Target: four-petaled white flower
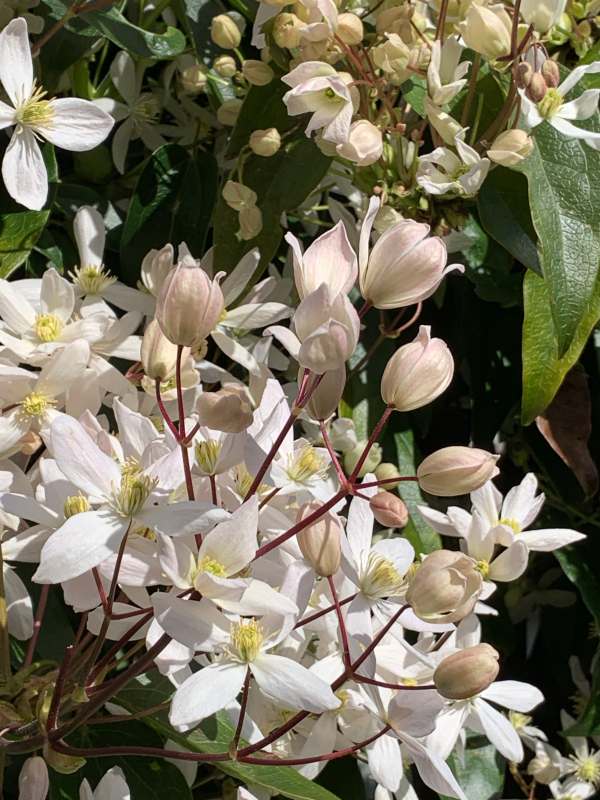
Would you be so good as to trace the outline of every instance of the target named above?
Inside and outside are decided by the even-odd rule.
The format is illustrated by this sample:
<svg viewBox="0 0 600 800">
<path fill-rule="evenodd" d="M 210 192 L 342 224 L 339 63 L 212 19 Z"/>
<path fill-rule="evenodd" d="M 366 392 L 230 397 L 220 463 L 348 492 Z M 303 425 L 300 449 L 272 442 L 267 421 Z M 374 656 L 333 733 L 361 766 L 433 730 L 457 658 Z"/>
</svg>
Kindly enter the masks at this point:
<svg viewBox="0 0 600 800">
<path fill-rule="evenodd" d="M 446 147 L 438 147 L 429 154 L 419 157 L 416 180 L 419 185 L 427 194 L 436 195 L 455 194 L 463 196 L 473 196 L 481 186 L 486 177 L 490 167 L 489 159 L 480 157 L 476 151 L 457 136 L 454 140 L 458 155 Z"/>
<path fill-rule="evenodd" d="M 17 17 L 0 34 L 0 80 L 12 106 L 0 101 L 0 128 L 15 127 L 2 163 L 2 175 L 9 194 L 19 203 L 31 209 L 41 209 L 46 201 L 48 190 L 48 176 L 38 139 L 44 139 L 56 146 L 71 151 L 89 151 L 106 139 L 113 125 L 112 118 L 91 102 L 76 98 L 45 99 L 45 91 L 35 83 L 26 20 Z"/>
</svg>

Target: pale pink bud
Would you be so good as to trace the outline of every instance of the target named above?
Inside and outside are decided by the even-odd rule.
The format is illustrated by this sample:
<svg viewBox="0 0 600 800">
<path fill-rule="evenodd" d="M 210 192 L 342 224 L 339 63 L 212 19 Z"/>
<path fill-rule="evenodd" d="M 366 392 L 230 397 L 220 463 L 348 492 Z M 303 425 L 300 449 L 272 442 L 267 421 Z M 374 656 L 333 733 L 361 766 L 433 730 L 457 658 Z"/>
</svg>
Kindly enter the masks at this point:
<svg viewBox="0 0 600 800">
<path fill-rule="evenodd" d="M 325 373 L 319 384 L 312 393 L 308 402 L 305 407 L 306 411 L 312 419 L 321 421 L 329 419 L 336 411 L 342 396 L 345 387 L 346 379 L 346 369 L 343 364 L 339 369 L 332 370 Z"/>
<path fill-rule="evenodd" d="M 185 256 L 167 276 L 162 287 L 157 303 L 156 318 L 166 338 L 173 343 L 180 346 L 197 347 L 211 332 L 219 320 L 224 308 L 224 298 L 218 282 L 220 274 L 213 281 L 191 256 Z"/>
<path fill-rule="evenodd" d="M 411 606 L 416 616 L 425 621 L 435 624 L 441 624 L 460 621 L 472 611 L 482 588 L 483 582 L 481 574 L 476 567 L 476 562 L 471 558 L 457 551 L 437 550 L 427 556 L 422 564 L 417 568 L 406 595 L 406 600 Z"/>
<path fill-rule="evenodd" d="M 175 374 L 177 353 L 177 346 L 167 339 L 163 333 L 157 320 L 153 319 L 147 327 L 142 338 L 141 349 L 141 360 L 144 372 L 149 378 L 162 381 L 170 379 Z"/>
<path fill-rule="evenodd" d="M 154 297 L 158 297 L 163 284 L 166 277 L 175 266 L 174 259 L 174 253 L 172 245 L 168 244 L 159 250 L 153 249 L 148 252 L 142 261 L 141 270 L 141 280 L 143 285 Z"/>
<path fill-rule="evenodd" d="M 373 247 L 368 260 L 361 254 L 368 251 L 367 246 L 372 224 L 371 220 L 362 227 L 361 240 L 360 289 L 364 298 L 377 308 L 382 309 L 398 308 L 413 305 L 425 299 L 433 294 L 447 273 L 456 269 L 461 269 L 460 265 L 447 266 L 447 249 L 441 238 L 429 236 L 429 225 L 409 220 L 403 220 L 385 231 Z"/>
<path fill-rule="evenodd" d="M 302 366 L 318 374 L 341 368 L 355 350 L 360 330 L 360 322 L 356 311 L 345 294 L 339 294 L 333 298 L 326 284 L 322 284 L 318 289 L 307 296 L 299 305 L 294 316 L 294 324 L 297 335 L 301 343 L 297 359 Z"/>
<path fill-rule="evenodd" d="M 245 61 L 242 66 L 242 74 L 251 85 L 261 86 L 266 85 L 272 81 L 274 76 L 274 72 L 269 65 L 259 60 L 250 59 Z"/>
<path fill-rule="evenodd" d="M 427 493 L 440 497 L 456 496 L 469 493 L 479 488 L 499 473 L 496 463 L 499 457 L 484 450 L 476 448 L 460 446 L 450 446 L 436 451 L 426 458 L 419 466 L 417 470 L 417 476 L 420 487 Z"/>
<path fill-rule="evenodd" d="M 459 27 L 466 46 L 483 55 L 490 60 L 494 60 L 509 53 L 511 49 L 511 40 L 512 22 L 511 18 L 503 6 L 499 5 L 490 8 L 472 4 L 467 11 L 466 19 Z"/>
<path fill-rule="evenodd" d="M 225 384 L 220 390 L 212 392 L 204 392 L 199 396 L 196 408 L 198 415 L 198 420 L 200 424 L 214 430 L 230 433 L 239 433 L 249 427 L 253 420 L 253 409 L 247 393 L 242 385 L 232 384 Z"/>
<path fill-rule="evenodd" d="M 446 344 L 440 339 L 430 337 L 430 326 L 421 326 L 418 334 L 414 341 L 399 348 L 386 365 L 381 382 L 381 394 L 385 403 L 399 411 L 410 411 L 421 407 L 431 402 L 444 392 L 452 381 L 454 366 L 453 358 Z"/>
<path fill-rule="evenodd" d="M 249 142 L 249 146 L 254 153 L 262 157 L 270 157 L 276 154 L 280 148 L 281 144 L 281 137 L 277 128 L 272 127 L 264 130 L 256 130 L 250 135 Z"/>
<path fill-rule="evenodd" d="M 504 166 L 510 167 L 518 165 L 530 155 L 533 149 L 533 140 L 525 131 L 518 129 L 510 129 L 502 133 L 495 139 L 487 153 L 488 157 L 494 162 Z"/>
<path fill-rule="evenodd" d="M 369 503 L 372 511 L 377 522 L 387 528 L 401 528 L 405 527 L 408 521 L 408 510 L 401 498 L 387 491 L 382 491 L 371 497 Z"/>
<path fill-rule="evenodd" d="M 340 220 L 333 228 L 316 238 L 303 254 L 297 238 L 290 233 L 285 237 L 292 250 L 294 274 L 294 278 L 299 297 L 303 299 L 316 290 L 323 284 L 327 284 L 332 297 L 340 293 L 348 293 L 352 288 L 356 280 L 358 272 L 357 258 L 349 242 L 344 225 Z"/>
<path fill-rule="evenodd" d="M 34 756 L 26 759 L 21 769 L 19 776 L 19 800 L 46 800 L 49 789 L 49 779 L 47 767 L 43 758 L 39 756 Z"/>
<path fill-rule="evenodd" d="M 238 47 L 241 41 L 241 32 L 235 21 L 231 17 L 226 14 L 221 14 L 213 17 L 211 25 L 210 32 L 212 41 L 220 47 L 224 49 L 234 49 Z"/>
<path fill-rule="evenodd" d="M 345 12 L 338 15 L 337 24 L 337 35 L 343 42 L 349 45 L 357 45 L 361 43 L 364 35 L 364 27 L 361 18 L 356 14 L 349 12 Z"/>
<path fill-rule="evenodd" d="M 311 525 L 297 534 L 297 541 L 303 556 L 311 565 L 317 574 L 324 577 L 333 576 L 339 568 L 341 560 L 341 538 L 343 531 L 341 524 L 337 516 L 331 513 L 326 513 Z M 297 522 L 301 521 L 322 507 L 320 503 L 314 501 L 302 505 L 298 511 Z"/>
<path fill-rule="evenodd" d="M 445 698 L 453 700 L 466 700 L 484 691 L 493 683 L 499 673 L 499 654 L 494 648 L 487 644 L 483 643 L 465 649 L 443 659 L 434 672 L 433 680 L 439 693 Z"/>
<path fill-rule="evenodd" d="M 383 140 L 381 131 L 368 120 L 358 120 L 351 125 L 348 138 L 345 142 L 338 144 L 336 149 L 339 155 L 360 166 L 368 166 L 378 161 L 383 153 Z"/>
</svg>

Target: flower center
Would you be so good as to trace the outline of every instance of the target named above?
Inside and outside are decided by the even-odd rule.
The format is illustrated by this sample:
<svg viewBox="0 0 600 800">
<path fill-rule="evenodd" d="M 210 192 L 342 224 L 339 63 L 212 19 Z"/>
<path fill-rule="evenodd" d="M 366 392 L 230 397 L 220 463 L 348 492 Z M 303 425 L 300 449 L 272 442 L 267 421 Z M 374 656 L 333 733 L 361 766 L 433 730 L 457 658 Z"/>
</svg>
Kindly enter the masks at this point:
<svg viewBox="0 0 600 800">
<path fill-rule="evenodd" d="M 240 659 L 245 662 L 250 662 L 254 660 L 258 654 L 263 640 L 263 634 L 261 626 L 255 619 L 252 620 L 233 624 L 231 630 L 231 642 Z"/>
<path fill-rule="evenodd" d="M 510 721 L 513 726 L 517 731 L 521 730 L 528 725 L 531 721 L 531 717 L 521 713 L 520 712 L 510 711 L 509 716 Z"/>
<path fill-rule="evenodd" d="M 218 577 L 227 577 L 227 573 L 223 564 L 209 556 L 205 556 L 198 564 L 198 572 L 207 572 Z"/>
<path fill-rule="evenodd" d="M 142 509 L 150 494 L 157 484 L 157 480 L 141 473 L 140 468 L 127 461 L 122 470 L 122 479 L 119 488 L 113 492 L 111 505 L 117 513 L 125 517 L 132 517 Z"/>
<path fill-rule="evenodd" d="M 51 342 L 57 340 L 61 333 L 63 328 L 63 322 L 56 316 L 52 314 L 40 314 L 36 316 L 35 329 L 36 335 L 41 342 Z"/>
<path fill-rule="evenodd" d="M 77 495 L 70 496 L 65 500 L 63 509 L 65 518 L 65 520 L 77 514 L 89 511 L 91 507 L 89 502 L 85 496 L 79 494 Z"/>
<path fill-rule="evenodd" d="M 550 119 L 556 114 L 563 104 L 563 98 L 556 88 L 549 88 L 541 101 L 537 105 L 538 110 L 542 117 L 546 119 Z"/>
<path fill-rule="evenodd" d="M 375 552 L 371 552 L 369 555 L 366 569 L 361 582 L 361 590 L 367 597 L 374 598 L 381 598 L 400 594 L 405 586 L 405 581 L 391 561 L 383 556 Z"/>
<path fill-rule="evenodd" d="M 44 415 L 48 408 L 55 404 L 53 400 L 42 394 L 37 392 L 32 392 L 21 401 L 21 410 L 23 414 L 29 417 L 40 417 Z"/>
<path fill-rule="evenodd" d="M 143 123 L 150 124 L 156 121 L 160 114 L 160 104 L 157 98 L 153 95 L 149 93 L 145 93 L 140 96 L 133 109 L 133 115 L 136 120 Z"/>
<path fill-rule="evenodd" d="M 287 473 L 291 481 L 299 483 L 305 483 L 314 477 L 324 477 L 327 470 L 327 466 L 323 459 L 317 454 L 311 445 L 307 445 L 298 452 L 291 456 L 288 463 Z"/>
<path fill-rule="evenodd" d="M 484 560 L 480 560 L 475 564 L 475 568 L 479 571 L 485 581 L 489 575 L 490 569 L 490 565 L 488 561 Z"/>
<path fill-rule="evenodd" d="M 501 518 L 498 522 L 498 524 L 504 525 L 511 528 L 515 534 L 520 534 L 522 531 L 522 527 L 519 521 L 513 518 Z"/>
<path fill-rule="evenodd" d="M 40 87 L 36 87 L 34 83 L 33 91 L 29 98 L 16 109 L 16 120 L 25 127 L 34 127 L 42 125 L 49 125 L 52 121 L 54 114 L 50 101 L 42 99 L 46 96 L 46 92 Z"/>
<path fill-rule="evenodd" d="M 195 449 L 196 460 L 198 465 L 203 472 L 208 475 L 214 475 L 216 470 L 221 450 L 221 442 L 214 440 L 208 440 L 197 443 Z"/>
<path fill-rule="evenodd" d="M 576 769 L 574 774 L 582 781 L 592 784 L 597 787 L 600 786 L 600 761 L 598 752 L 592 751 L 588 756 L 578 757 L 571 757 L 571 762 L 575 765 Z"/>
<path fill-rule="evenodd" d="M 89 266 L 77 267 L 68 274 L 72 278 L 73 282 L 79 285 L 84 294 L 90 294 L 94 295 L 99 294 L 109 286 L 116 282 L 116 277 L 111 276 L 109 272 L 104 270 L 104 267 L 88 265 Z"/>
</svg>

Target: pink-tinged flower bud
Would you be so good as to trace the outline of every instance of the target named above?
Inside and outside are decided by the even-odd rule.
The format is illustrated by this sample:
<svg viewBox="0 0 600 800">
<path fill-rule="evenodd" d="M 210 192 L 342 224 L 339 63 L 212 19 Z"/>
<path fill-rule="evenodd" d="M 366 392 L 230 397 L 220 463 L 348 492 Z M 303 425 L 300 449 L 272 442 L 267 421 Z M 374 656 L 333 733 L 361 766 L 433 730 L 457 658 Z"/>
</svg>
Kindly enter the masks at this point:
<svg viewBox="0 0 600 800">
<path fill-rule="evenodd" d="M 288 233 L 285 238 L 292 250 L 294 278 L 299 297 L 303 300 L 322 285 L 326 283 L 332 297 L 342 293 L 347 294 L 352 289 L 359 271 L 355 253 L 349 242 L 344 225 L 340 220 L 334 227 L 315 239 L 304 253 L 294 234 Z"/>
<path fill-rule="evenodd" d="M 406 526 L 409 517 L 407 507 L 400 497 L 387 491 L 382 491 L 371 497 L 369 503 L 372 511 L 377 522 L 387 528 L 402 528 Z"/>
<path fill-rule="evenodd" d="M 524 89 L 528 87 L 530 83 L 534 73 L 533 67 L 527 62 L 524 61 L 519 63 L 515 69 L 515 80 L 518 87 Z"/>
<path fill-rule="evenodd" d="M 343 364 L 339 369 L 329 371 L 325 373 L 317 388 L 313 391 L 309 400 L 305 407 L 307 412 L 311 418 L 320 421 L 328 420 L 336 411 L 342 396 L 346 382 L 346 369 Z M 299 376 L 299 380 L 301 379 L 302 369 Z"/>
<path fill-rule="evenodd" d="M 318 289 L 307 296 L 299 305 L 294 316 L 294 327 L 301 344 L 297 357 L 298 362 L 306 368 L 318 374 L 341 368 L 355 350 L 360 330 L 360 322 L 356 311 L 345 294 L 340 294 L 333 298 L 327 284 L 322 284 Z"/>
<path fill-rule="evenodd" d="M 430 337 L 430 326 L 421 326 L 418 334 L 414 341 L 399 348 L 386 365 L 381 382 L 381 394 L 385 403 L 399 411 L 410 411 L 421 407 L 431 402 L 444 392 L 452 381 L 454 369 L 454 363 L 449 348 L 441 339 Z"/>
<path fill-rule="evenodd" d="M 158 322 L 155 318 L 148 325 L 142 338 L 141 349 L 141 360 L 144 372 L 149 378 L 162 381 L 168 380 L 174 375 L 176 367 L 177 346 L 167 339 L 163 333 Z M 187 356 L 188 351 L 183 355 Z"/>
<path fill-rule="evenodd" d="M 428 555 L 416 571 L 406 594 L 406 600 L 411 606 L 417 617 L 429 623 L 440 624 L 460 621 L 472 611 L 482 588 L 483 582 L 481 574 L 477 569 L 475 560 L 459 552 L 444 550 L 438 550 Z"/>
<path fill-rule="evenodd" d="M 376 467 L 375 472 L 375 476 L 378 481 L 394 479 L 399 478 L 395 483 L 386 483 L 385 488 L 390 491 L 398 487 L 400 483 L 401 474 L 396 465 L 390 462 L 383 462 Z"/>
<path fill-rule="evenodd" d="M 337 154 L 360 166 L 370 166 L 379 160 L 383 153 L 383 139 L 381 131 L 368 120 L 359 120 L 351 124 L 347 141 L 337 145 Z"/>
<path fill-rule="evenodd" d="M 453 700 L 466 700 L 484 691 L 493 683 L 499 673 L 499 654 L 494 648 L 487 644 L 483 643 L 465 649 L 443 659 L 434 672 L 433 680 L 439 693 L 445 698 Z"/>
<path fill-rule="evenodd" d="M 443 497 L 456 496 L 469 493 L 479 488 L 499 473 L 496 463 L 499 457 L 482 449 L 459 446 L 450 446 L 436 451 L 423 460 L 417 470 L 417 476 L 420 487 L 426 492 L 433 495 Z"/>
<path fill-rule="evenodd" d="M 198 415 L 198 420 L 200 424 L 214 430 L 230 433 L 239 433 L 248 428 L 253 420 L 253 409 L 248 395 L 242 385 L 232 384 L 224 384 L 220 390 L 212 392 L 204 392 L 199 396 L 196 408 Z"/>
<path fill-rule="evenodd" d="M 49 777 L 47 767 L 43 758 L 39 756 L 34 756 L 26 759 L 21 769 L 18 782 L 19 786 L 19 798 L 25 798 L 25 800 L 45 800 L 48 794 L 49 786 Z"/>
<path fill-rule="evenodd" d="M 191 256 L 185 256 L 167 276 L 162 287 L 157 303 L 156 318 L 166 338 L 174 344 L 193 348 L 198 346 L 211 332 L 219 320 L 224 308 L 224 298 L 218 282 L 222 273 L 212 280 Z"/>
<path fill-rule="evenodd" d="M 337 26 L 337 35 L 345 44 L 352 45 L 357 45 L 361 43 L 364 35 L 364 27 L 361 18 L 356 14 L 349 12 L 345 12 L 338 15 Z"/>
<path fill-rule="evenodd" d="M 458 269 L 462 271 L 461 265 L 447 266 L 447 249 L 441 238 L 429 236 L 429 225 L 409 220 L 403 220 L 389 228 L 380 236 L 367 259 L 369 238 L 375 214 L 367 216 L 361 232 L 360 283 L 361 295 L 375 307 L 381 309 L 399 308 L 413 305 L 432 295 L 448 272 Z"/>
<path fill-rule="evenodd" d="M 560 70 L 557 62 L 551 59 L 547 58 L 542 65 L 541 72 L 546 84 L 550 88 L 557 88 L 561 81 Z"/>
<path fill-rule="evenodd" d="M 516 166 L 527 158 L 531 153 L 533 149 L 533 140 L 525 131 L 518 129 L 510 129 L 502 133 L 495 139 L 487 153 L 488 157 L 494 162 L 504 166 L 511 167 Z"/>
<path fill-rule="evenodd" d="M 532 100 L 535 104 L 541 102 L 544 98 L 548 90 L 548 87 L 544 78 L 539 72 L 535 72 L 532 76 L 526 92 L 528 98 Z"/>
<path fill-rule="evenodd" d="M 297 534 L 297 542 L 304 557 L 311 565 L 317 574 L 324 577 L 333 576 L 339 569 L 341 560 L 341 538 L 343 531 L 340 521 L 336 515 L 327 513 L 311 525 Z M 302 505 L 298 511 L 297 522 L 301 521 L 322 507 L 320 503 L 314 501 Z"/>
</svg>

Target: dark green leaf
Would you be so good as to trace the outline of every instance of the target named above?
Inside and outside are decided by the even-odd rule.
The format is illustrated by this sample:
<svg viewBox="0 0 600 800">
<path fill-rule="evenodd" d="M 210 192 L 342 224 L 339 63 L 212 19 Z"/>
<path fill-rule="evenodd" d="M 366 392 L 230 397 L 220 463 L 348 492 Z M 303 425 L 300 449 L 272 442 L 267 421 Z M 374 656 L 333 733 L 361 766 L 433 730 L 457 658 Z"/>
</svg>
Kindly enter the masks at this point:
<svg viewBox="0 0 600 800">
<path fill-rule="evenodd" d="M 536 244 L 536 237 L 531 218 L 527 196 L 527 186 L 524 177 L 504 167 L 497 167 L 492 170 L 481 188 L 478 198 L 478 209 L 482 225 L 489 235 L 503 246 L 511 255 L 525 266 L 539 273 L 540 268 Z"/>
<path fill-rule="evenodd" d="M 0 215 L 0 278 L 6 278 L 26 260 L 43 231 L 49 216 L 49 211 L 29 211 L 20 213 Z"/>
<path fill-rule="evenodd" d="M 502 796 L 505 777 L 505 761 L 497 751 L 494 745 L 487 743 L 482 737 L 470 737 L 463 758 L 453 753 L 449 758 L 448 763 L 457 780 L 468 800 L 496 800 Z M 440 796 L 444 800 L 448 799 L 444 796 Z"/>
<path fill-rule="evenodd" d="M 403 534 L 412 544 L 417 554 L 428 553 L 440 548 L 442 544 L 439 535 L 427 524 L 418 510 L 417 505 L 425 503 L 417 481 L 401 481 L 398 491 L 407 506 L 410 516 L 408 524 L 403 530 Z M 416 452 L 413 431 L 408 429 L 395 434 L 394 438 L 396 446 L 398 466 L 401 474 L 407 476 L 416 474 L 416 470 L 418 457 Z"/>
<path fill-rule="evenodd" d="M 246 765 L 230 761 L 217 763 L 218 768 L 227 774 L 245 783 L 260 786 L 275 794 L 280 794 L 293 800 L 338 800 L 336 796 L 326 789 L 305 778 L 290 767 L 274 767 Z M 144 718 L 144 722 L 160 735 L 171 739 L 179 745 L 194 752 L 205 753 L 227 752 L 236 729 L 225 712 L 220 712 L 215 717 L 211 717 L 190 733 L 179 733 L 170 727 L 166 713 Z M 171 696 L 173 687 L 166 679 L 160 676 L 143 676 L 119 694 L 116 702 L 131 711 L 137 711 L 164 701 Z"/>
<path fill-rule="evenodd" d="M 582 140 L 566 139 L 548 123 L 544 122 L 535 129 L 535 147 L 533 152 L 518 168 L 528 177 L 531 214 L 540 245 L 540 259 L 556 335 L 558 357 L 563 357 L 574 344 L 590 308 L 590 300 L 596 288 L 600 263 L 600 216 L 597 212 L 597 187 L 600 181 L 600 153 L 590 148 Z"/>
<path fill-rule="evenodd" d="M 546 281 L 529 270 L 524 279 L 524 297 L 525 317 L 523 331 L 523 380 L 522 419 L 524 424 L 530 424 L 550 403 L 560 387 L 565 376 L 577 361 L 588 339 L 600 316 L 600 283 L 597 284 L 587 302 L 585 312 L 577 328 L 570 346 L 564 355 L 560 355 L 552 318 L 550 289 Z"/>
<path fill-rule="evenodd" d="M 116 45 L 130 53 L 150 59 L 165 59 L 172 58 L 182 53 L 186 45 L 185 35 L 175 28 L 170 27 L 162 34 L 147 31 L 132 24 L 115 7 L 106 11 L 90 11 L 78 16 L 86 23 L 98 32 L 105 36 Z"/>
<path fill-rule="evenodd" d="M 211 212 L 214 205 L 217 176 L 215 162 L 211 155 L 200 153 L 192 160 L 183 148 L 173 144 L 167 144 L 157 150 L 149 160 L 140 176 L 131 202 L 123 229 L 121 243 L 122 277 L 132 284 L 137 280 L 142 259 L 150 249 L 163 247 L 168 242 L 179 244 L 184 239 L 194 255 L 201 256 L 204 248 Z"/>
</svg>

